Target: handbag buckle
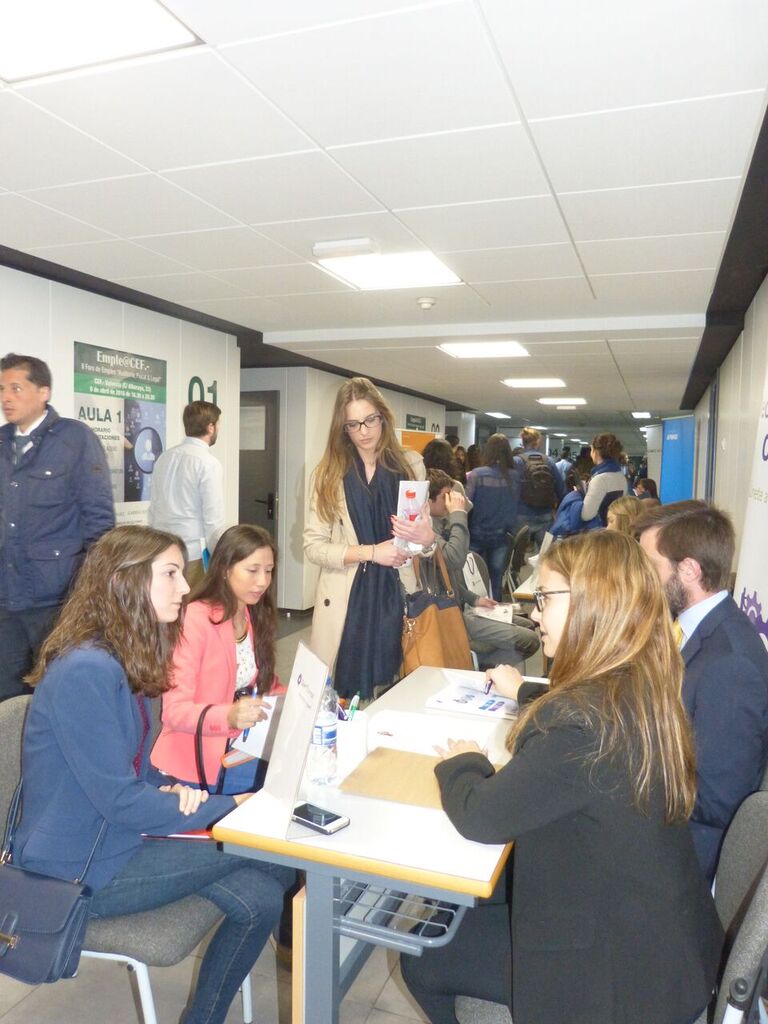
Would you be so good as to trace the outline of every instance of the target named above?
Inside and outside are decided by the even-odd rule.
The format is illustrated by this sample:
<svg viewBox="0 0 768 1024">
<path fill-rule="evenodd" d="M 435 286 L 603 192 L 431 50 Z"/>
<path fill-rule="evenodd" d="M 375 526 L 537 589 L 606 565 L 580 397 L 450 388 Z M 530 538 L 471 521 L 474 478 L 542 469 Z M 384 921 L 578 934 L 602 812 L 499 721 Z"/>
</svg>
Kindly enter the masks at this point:
<svg viewBox="0 0 768 1024">
<path fill-rule="evenodd" d="M 6 945 L 9 949 L 13 950 L 18 946 L 19 938 L 17 935 L 8 934 L 0 931 L 0 944 Z"/>
</svg>

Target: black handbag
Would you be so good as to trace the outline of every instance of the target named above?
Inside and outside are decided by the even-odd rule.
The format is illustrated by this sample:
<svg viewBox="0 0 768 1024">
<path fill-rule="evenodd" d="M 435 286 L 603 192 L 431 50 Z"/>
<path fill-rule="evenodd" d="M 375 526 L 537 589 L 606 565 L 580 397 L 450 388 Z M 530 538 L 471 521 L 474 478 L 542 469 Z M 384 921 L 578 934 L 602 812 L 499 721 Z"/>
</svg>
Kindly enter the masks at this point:
<svg viewBox="0 0 768 1024">
<path fill-rule="evenodd" d="M 83 882 L 106 827 L 104 820 L 80 876 L 74 881 L 64 880 L 36 873 L 10 863 L 13 838 L 17 827 L 21 802 L 21 780 L 11 802 L 0 858 L 0 972 L 28 984 L 50 983 L 73 976 L 77 972 L 89 917 L 90 889 Z"/>
</svg>

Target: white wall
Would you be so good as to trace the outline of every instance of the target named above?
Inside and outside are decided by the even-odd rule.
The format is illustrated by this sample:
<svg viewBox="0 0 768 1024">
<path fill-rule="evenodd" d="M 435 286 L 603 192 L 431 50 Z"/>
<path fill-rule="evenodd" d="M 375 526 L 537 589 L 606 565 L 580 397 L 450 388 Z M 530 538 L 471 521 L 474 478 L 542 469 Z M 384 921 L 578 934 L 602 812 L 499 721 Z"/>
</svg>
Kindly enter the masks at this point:
<svg viewBox="0 0 768 1024">
<path fill-rule="evenodd" d="M 768 278 L 763 283 L 746 315 L 744 331 L 720 368 L 720 379 L 716 438 L 714 503 L 728 512 L 733 521 L 737 537 L 737 561 L 743 526 L 747 496 L 750 486 L 751 460 L 759 419 L 763 388 L 768 367 Z M 696 407 L 696 416 L 703 421 L 708 411 L 709 395 L 707 391 Z"/>
<path fill-rule="evenodd" d="M 222 409 L 220 437 L 213 451 L 224 465 L 226 515 L 229 522 L 237 522 L 239 455 L 239 378 L 240 352 L 233 336 L 0 266 L 0 354 L 12 351 L 36 356 L 48 362 L 53 375 L 52 404 L 60 414 L 69 417 L 78 415 L 74 405 L 74 345 L 76 341 L 167 360 L 167 446 L 176 444 L 183 438 L 182 411 L 187 402 L 190 377 L 199 376 L 207 386 L 217 381 L 217 403 Z M 118 506 L 118 521 L 145 521 L 148 502 L 137 502 Z"/>
<path fill-rule="evenodd" d="M 310 368 L 242 369 L 240 376 L 241 391 L 276 390 L 280 395 L 280 407 L 277 539 L 280 559 L 277 586 L 278 607 L 303 610 L 313 606 L 318 569 L 303 559 L 303 528 L 309 505 L 311 476 L 324 451 L 336 393 L 345 378 Z M 386 389 L 381 392 L 393 410 L 396 428 L 404 428 L 407 414 L 424 416 L 428 425 L 439 423 L 441 432 L 445 430 L 445 406 Z"/>
</svg>

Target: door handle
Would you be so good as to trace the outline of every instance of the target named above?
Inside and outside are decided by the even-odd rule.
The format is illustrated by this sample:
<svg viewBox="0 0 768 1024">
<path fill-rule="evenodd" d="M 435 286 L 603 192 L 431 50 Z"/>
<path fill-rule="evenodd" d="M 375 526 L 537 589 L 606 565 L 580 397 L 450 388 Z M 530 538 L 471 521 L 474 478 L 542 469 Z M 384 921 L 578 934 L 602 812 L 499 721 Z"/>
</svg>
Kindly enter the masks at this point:
<svg viewBox="0 0 768 1024">
<path fill-rule="evenodd" d="M 273 521 L 275 517 L 276 497 L 275 493 L 269 492 L 266 499 L 254 499 L 254 503 L 262 504 L 266 506 L 266 516 L 269 521 Z"/>
</svg>

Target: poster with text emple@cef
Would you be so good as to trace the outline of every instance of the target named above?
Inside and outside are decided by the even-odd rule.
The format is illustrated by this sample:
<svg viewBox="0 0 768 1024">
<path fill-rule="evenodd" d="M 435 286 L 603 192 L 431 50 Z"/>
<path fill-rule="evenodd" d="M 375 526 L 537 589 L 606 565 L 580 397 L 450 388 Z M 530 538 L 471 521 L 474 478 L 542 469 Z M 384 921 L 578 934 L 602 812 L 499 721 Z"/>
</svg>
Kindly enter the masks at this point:
<svg viewBox="0 0 768 1024">
<path fill-rule="evenodd" d="M 104 446 L 110 470 L 113 494 L 118 513 L 118 522 L 134 521 L 136 516 L 118 507 L 123 503 L 145 502 L 150 499 L 153 468 L 166 445 L 166 390 L 167 384 L 166 361 L 132 353 L 76 342 L 74 346 L 74 402 L 75 416 L 94 430 Z"/>
</svg>

